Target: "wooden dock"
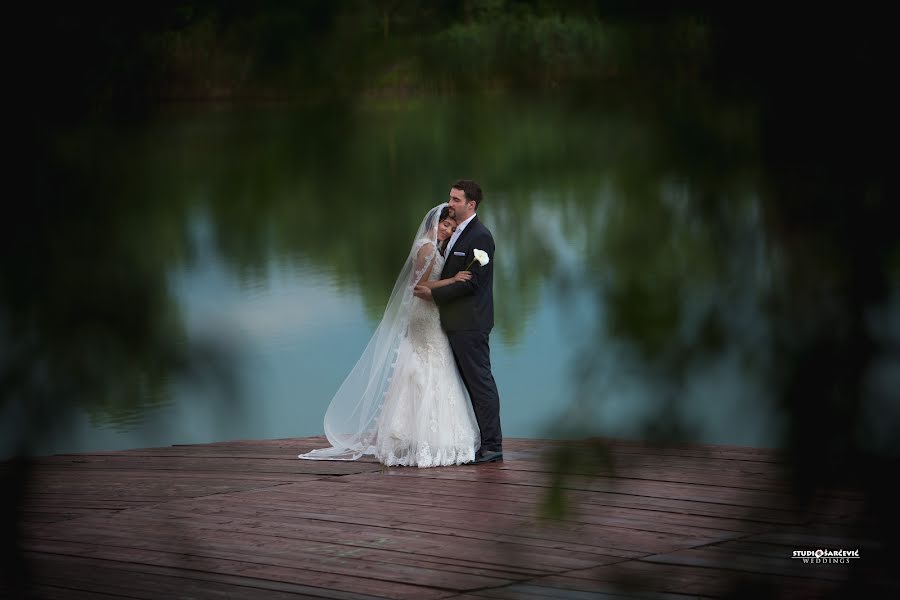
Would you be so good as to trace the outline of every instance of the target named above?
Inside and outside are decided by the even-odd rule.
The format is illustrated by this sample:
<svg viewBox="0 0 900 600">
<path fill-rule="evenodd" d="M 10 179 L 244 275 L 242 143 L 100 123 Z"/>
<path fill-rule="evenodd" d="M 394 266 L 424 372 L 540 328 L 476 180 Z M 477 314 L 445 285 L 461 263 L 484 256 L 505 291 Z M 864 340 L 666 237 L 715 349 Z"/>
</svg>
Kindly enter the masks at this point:
<svg viewBox="0 0 900 600">
<path fill-rule="evenodd" d="M 592 476 L 574 474 L 563 481 L 569 511 L 563 519 L 546 519 L 539 512 L 555 477 L 543 455 L 549 449 L 579 443 L 507 439 L 504 463 L 428 469 L 386 468 L 372 461 L 320 462 L 297 460 L 295 454 L 326 445 L 322 438 L 232 442 L 38 458 L 25 505 L 23 545 L 40 598 L 297 598 L 431 600 L 642 598 L 726 597 L 741 589 L 747 598 L 808 598 L 837 593 L 865 571 L 867 555 L 879 551 L 852 527 L 862 508 L 862 497 L 847 489 L 818 496 L 812 510 L 797 510 L 785 481 L 782 460 L 775 451 L 731 446 L 688 445 L 662 448 L 636 442 L 610 441 L 611 463 Z M 841 564 L 806 564 L 792 557 L 793 550 L 860 549 L 861 558 Z M 898 580 L 881 582 L 893 589 Z"/>
</svg>

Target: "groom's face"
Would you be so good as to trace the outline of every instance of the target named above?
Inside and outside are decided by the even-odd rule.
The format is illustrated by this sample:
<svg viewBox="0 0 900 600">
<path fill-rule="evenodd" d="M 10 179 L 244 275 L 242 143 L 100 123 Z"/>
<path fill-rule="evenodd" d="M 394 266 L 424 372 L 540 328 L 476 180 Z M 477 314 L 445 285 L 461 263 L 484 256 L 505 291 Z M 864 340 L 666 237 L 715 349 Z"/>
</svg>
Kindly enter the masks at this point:
<svg viewBox="0 0 900 600">
<path fill-rule="evenodd" d="M 467 201 L 464 191 L 456 188 L 451 188 L 448 201 L 449 211 L 449 216 L 453 218 L 458 222 L 464 221 L 471 215 L 474 208 L 474 201 Z"/>
</svg>

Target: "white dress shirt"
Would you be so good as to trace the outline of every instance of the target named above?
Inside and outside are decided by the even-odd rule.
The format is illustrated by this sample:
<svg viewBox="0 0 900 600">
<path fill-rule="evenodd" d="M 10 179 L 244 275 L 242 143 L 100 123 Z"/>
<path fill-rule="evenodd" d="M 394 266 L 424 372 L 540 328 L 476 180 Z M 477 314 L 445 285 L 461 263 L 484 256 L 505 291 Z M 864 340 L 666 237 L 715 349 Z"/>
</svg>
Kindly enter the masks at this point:
<svg viewBox="0 0 900 600">
<path fill-rule="evenodd" d="M 459 223 L 456 230 L 452 235 L 448 243 L 447 247 L 445 251 L 445 256 L 449 257 L 451 255 L 450 253 L 456 241 L 462 233 L 468 224 L 475 218 L 476 214 L 474 212 L 470 217 L 461 223 Z"/>
</svg>

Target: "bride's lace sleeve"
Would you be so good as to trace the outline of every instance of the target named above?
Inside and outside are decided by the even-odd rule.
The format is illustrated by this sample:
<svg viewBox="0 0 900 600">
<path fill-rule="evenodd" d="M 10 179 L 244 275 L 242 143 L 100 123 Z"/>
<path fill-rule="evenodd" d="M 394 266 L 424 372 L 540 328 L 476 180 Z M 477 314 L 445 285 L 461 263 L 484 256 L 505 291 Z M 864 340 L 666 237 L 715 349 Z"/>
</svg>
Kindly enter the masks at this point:
<svg viewBox="0 0 900 600">
<path fill-rule="evenodd" d="M 435 246 L 434 242 L 428 240 L 423 241 L 416 254 L 415 270 L 414 275 L 414 280 L 417 286 L 428 279 L 434 264 Z"/>
</svg>

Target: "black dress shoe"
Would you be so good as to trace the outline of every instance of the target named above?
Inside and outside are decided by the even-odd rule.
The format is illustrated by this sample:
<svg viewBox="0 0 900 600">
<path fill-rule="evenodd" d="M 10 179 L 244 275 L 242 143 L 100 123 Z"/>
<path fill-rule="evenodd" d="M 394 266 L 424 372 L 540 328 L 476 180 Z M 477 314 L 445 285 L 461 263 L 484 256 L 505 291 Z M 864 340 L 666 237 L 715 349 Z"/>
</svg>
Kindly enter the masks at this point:
<svg viewBox="0 0 900 600">
<path fill-rule="evenodd" d="M 471 464 L 480 464 L 498 461 L 503 461 L 503 455 L 502 451 L 479 451 L 476 455 L 474 460 Z"/>
</svg>

